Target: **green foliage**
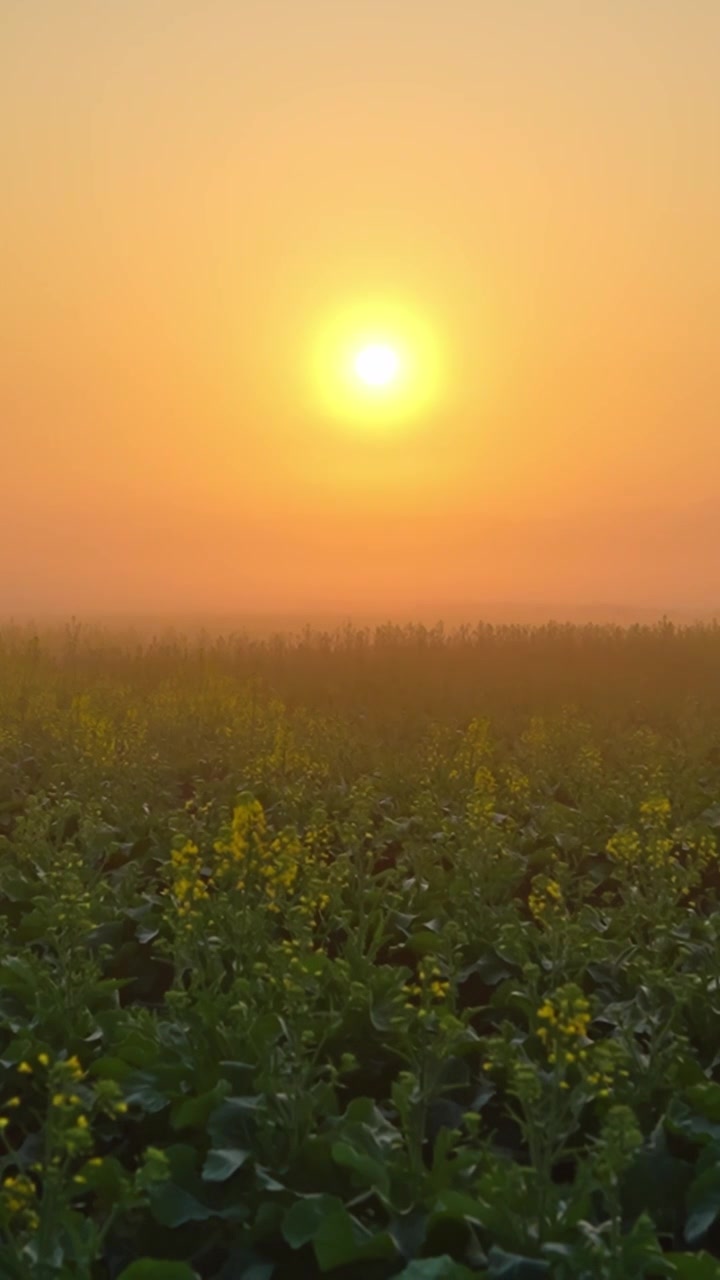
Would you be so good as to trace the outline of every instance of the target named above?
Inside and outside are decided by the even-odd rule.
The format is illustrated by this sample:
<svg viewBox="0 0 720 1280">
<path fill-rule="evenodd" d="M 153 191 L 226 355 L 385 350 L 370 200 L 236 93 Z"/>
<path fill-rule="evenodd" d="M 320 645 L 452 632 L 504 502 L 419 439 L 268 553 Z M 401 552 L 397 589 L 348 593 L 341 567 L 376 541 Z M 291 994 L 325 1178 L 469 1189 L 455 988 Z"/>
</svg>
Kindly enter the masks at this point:
<svg viewBox="0 0 720 1280">
<path fill-rule="evenodd" d="M 720 676 L 720 631 L 484 628 L 450 637 L 421 628 L 261 642 L 158 642 L 140 649 L 76 632 L 35 641 L 19 632 L 0 633 L 0 1276 L 12 1280 L 269 1280 L 337 1274 L 343 1280 L 534 1280 L 720 1279 Z"/>
<path fill-rule="evenodd" d="M 197 1274 L 185 1263 L 149 1259 L 139 1259 L 123 1270 L 118 1280 L 197 1280 Z"/>
</svg>

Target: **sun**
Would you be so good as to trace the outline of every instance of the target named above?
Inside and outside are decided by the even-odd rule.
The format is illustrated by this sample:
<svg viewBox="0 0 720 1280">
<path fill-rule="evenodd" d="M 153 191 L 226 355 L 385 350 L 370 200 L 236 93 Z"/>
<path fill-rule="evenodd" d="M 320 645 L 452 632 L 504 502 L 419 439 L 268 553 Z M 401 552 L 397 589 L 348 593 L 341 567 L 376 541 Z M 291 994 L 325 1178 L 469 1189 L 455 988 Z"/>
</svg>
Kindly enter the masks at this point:
<svg viewBox="0 0 720 1280">
<path fill-rule="evenodd" d="M 441 373 L 440 344 L 436 327 L 429 322 L 420 308 L 375 296 L 366 298 L 329 312 L 314 326 L 308 366 L 314 404 L 329 418 L 339 425 L 363 431 L 382 432 L 422 421 L 438 398 L 441 384 L 445 382 L 445 370 Z"/>
<path fill-rule="evenodd" d="M 361 348 L 357 353 L 354 360 L 354 371 L 360 381 L 366 386 L 371 388 L 380 389 L 387 387 L 397 380 L 400 370 L 400 359 L 396 350 L 389 344 L 382 342 L 375 342 Z"/>
</svg>

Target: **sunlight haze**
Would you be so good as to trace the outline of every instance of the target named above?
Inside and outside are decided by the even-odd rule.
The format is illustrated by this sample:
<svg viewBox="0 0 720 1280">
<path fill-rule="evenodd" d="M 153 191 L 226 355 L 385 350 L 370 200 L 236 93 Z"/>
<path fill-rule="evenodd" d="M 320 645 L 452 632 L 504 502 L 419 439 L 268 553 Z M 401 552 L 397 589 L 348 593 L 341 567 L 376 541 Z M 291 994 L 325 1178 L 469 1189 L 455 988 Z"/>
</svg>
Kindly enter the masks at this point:
<svg viewBox="0 0 720 1280">
<path fill-rule="evenodd" d="M 5 1 L 0 18 L 1 165 L 0 413 L 4 483 L 0 523 L 0 613 L 251 612 L 411 608 L 419 601 L 442 611 L 492 600 L 714 609 L 720 605 L 720 377 L 718 307 L 720 292 L 720 6 L 713 0 L 620 0 L 587 6 L 564 0 L 361 0 L 152 0 Z"/>
</svg>

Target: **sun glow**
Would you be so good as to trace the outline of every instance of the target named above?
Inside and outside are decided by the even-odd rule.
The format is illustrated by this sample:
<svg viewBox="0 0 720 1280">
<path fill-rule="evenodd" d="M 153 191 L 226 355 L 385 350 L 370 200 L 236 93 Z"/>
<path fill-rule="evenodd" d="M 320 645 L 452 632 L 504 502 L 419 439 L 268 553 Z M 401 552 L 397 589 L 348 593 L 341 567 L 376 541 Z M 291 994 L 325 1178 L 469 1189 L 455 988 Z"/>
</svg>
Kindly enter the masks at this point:
<svg viewBox="0 0 720 1280">
<path fill-rule="evenodd" d="M 350 307 L 317 327 L 311 362 L 314 400 L 332 420 L 362 429 L 385 428 L 416 421 L 437 398 L 441 381 L 438 340 L 426 323 L 410 308 L 391 303 L 374 301 Z"/>
<path fill-rule="evenodd" d="M 399 360 L 397 354 L 392 347 L 384 343 L 375 343 L 361 349 L 355 358 L 354 365 L 355 371 L 360 381 L 368 386 L 376 388 L 384 388 L 393 382 L 399 374 Z"/>
</svg>

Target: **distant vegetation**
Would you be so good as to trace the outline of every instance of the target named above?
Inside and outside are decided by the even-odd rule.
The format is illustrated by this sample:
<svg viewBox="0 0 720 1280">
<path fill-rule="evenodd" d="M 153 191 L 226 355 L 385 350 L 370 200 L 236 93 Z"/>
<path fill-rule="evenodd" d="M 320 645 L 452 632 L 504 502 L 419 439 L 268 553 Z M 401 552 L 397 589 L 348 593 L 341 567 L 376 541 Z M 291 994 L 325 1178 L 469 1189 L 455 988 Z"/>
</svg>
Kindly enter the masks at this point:
<svg viewBox="0 0 720 1280">
<path fill-rule="evenodd" d="M 484 626 L 449 633 L 417 626 L 273 638 L 122 639 L 81 627 L 36 634 L 24 627 L 0 631 L 0 1277 L 4 1280 L 314 1280 L 470 1280 L 720 1278 L 720 626 Z"/>
</svg>

